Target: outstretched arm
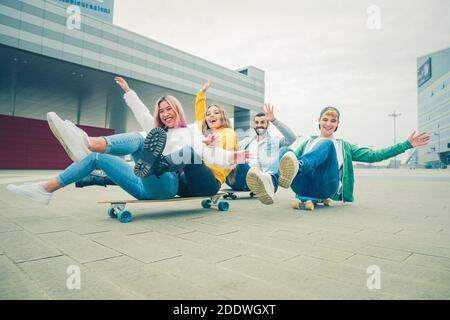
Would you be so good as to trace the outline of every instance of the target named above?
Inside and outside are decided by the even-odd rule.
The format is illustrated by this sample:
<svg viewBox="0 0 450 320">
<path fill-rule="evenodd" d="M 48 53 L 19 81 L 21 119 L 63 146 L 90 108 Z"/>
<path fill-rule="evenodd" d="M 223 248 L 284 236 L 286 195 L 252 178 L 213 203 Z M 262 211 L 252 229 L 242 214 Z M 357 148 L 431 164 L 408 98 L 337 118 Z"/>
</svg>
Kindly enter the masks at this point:
<svg viewBox="0 0 450 320">
<path fill-rule="evenodd" d="M 115 77 L 115 81 L 123 90 L 125 92 L 124 97 L 125 101 L 128 106 L 132 111 L 137 121 L 143 130 L 148 133 L 154 126 L 154 119 L 149 110 L 146 106 L 140 99 L 134 91 L 130 89 L 128 83 L 121 77 Z"/>
<path fill-rule="evenodd" d="M 374 150 L 367 148 L 360 148 L 354 145 L 351 145 L 352 159 L 353 161 L 364 162 L 370 162 L 370 163 L 382 161 L 396 156 L 404 152 L 409 149 L 419 147 L 428 144 L 430 137 L 427 133 L 416 134 L 415 130 L 406 141 L 402 143 L 397 144 L 393 146 L 379 150 Z"/>
</svg>

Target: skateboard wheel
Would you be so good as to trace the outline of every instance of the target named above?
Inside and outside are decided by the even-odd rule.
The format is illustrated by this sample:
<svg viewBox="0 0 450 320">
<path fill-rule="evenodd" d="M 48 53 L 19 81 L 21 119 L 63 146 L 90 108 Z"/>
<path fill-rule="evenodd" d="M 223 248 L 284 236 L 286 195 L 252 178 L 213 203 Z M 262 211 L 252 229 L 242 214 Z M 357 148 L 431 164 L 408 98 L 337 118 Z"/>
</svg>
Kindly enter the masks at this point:
<svg viewBox="0 0 450 320">
<path fill-rule="evenodd" d="M 308 201 L 305 202 L 304 205 L 305 210 L 313 211 L 315 206 L 314 205 L 313 201 L 308 200 Z"/>
<path fill-rule="evenodd" d="M 210 199 L 206 199 L 201 202 L 202 207 L 206 209 L 211 208 L 212 201 Z"/>
<path fill-rule="evenodd" d="M 229 203 L 227 202 L 221 201 L 223 202 L 219 202 L 218 207 L 219 211 L 221 211 L 225 212 L 229 210 Z"/>
<path fill-rule="evenodd" d="M 232 200 L 236 200 L 237 199 L 237 195 L 232 195 L 231 198 Z"/>
<path fill-rule="evenodd" d="M 108 213 L 109 217 L 113 219 L 117 219 L 118 217 L 117 212 L 116 214 L 115 209 L 116 208 L 112 207 L 108 209 Z"/>
<path fill-rule="evenodd" d="M 325 206 L 331 206 L 332 200 L 330 199 L 327 199 L 323 200 L 324 207 Z"/>
<path fill-rule="evenodd" d="M 128 210 L 124 210 L 120 212 L 118 216 L 119 221 L 123 223 L 127 223 L 131 222 L 133 217 L 132 216 L 131 212 L 127 211 Z"/>
<path fill-rule="evenodd" d="M 292 207 L 297 210 L 299 210 L 301 207 L 301 203 L 299 202 L 295 202 Z"/>
</svg>

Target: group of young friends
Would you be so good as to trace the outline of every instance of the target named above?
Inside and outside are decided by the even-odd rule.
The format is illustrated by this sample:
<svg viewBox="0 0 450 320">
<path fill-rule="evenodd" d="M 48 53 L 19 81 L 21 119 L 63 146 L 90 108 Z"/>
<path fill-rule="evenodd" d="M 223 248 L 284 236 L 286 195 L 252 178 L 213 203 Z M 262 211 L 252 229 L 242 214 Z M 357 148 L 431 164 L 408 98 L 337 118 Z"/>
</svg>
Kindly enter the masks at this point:
<svg viewBox="0 0 450 320">
<path fill-rule="evenodd" d="M 269 104 L 264 105 L 263 110 L 253 118 L 254 135 L 239 141 L 224 108 L 215 104 L 206 107 L 206 93 L 212 82 L 206 83 L 197 94 L 195 104 L 195 124 L 189 128 L 181 103 L 173 96 L 163 96 L 157 100 L 153 115 L 123 78 L 116 76 L 115 81 L 124 91 L 124 99 L 144 132 L 134 132 L 102 137 L 90 137 L 82 130 L 68 120 L 62 120 L 54 111 L 47 114 L 48 125 L 74 163 L 56 177 L 44 182 L 7 186 L 8 190 L 43 204 L 48 204 L 54 192 L 73 183 L 80 186 L 116 184 L 137 200 L 159 200 L 180 197 L 212 196 L 218 193 L 225 182 L 235 191 L 252 191 L 263 204 L 269 205 L 274 203 L 275 194 L 279 187 L 292 189 L 297 195 L 321 199 L 331 198 L 337 201 L 352 202 L 354 185 L 353 162 L 378 162 L 398 155 L 409 149 L 426 145 L 430 138 L 427 134 L 413 132 L 406 141 L 381 150 L 359 147 L 334 136 L 340 122 L 340 113 L 336 107 L 326 107 L 320 112 L 319 121 L 320 135 L 304 142 L 295 152 L 288 147 L 297 140 L 296 134 L 274 116 L 274 107 Z M 273 124 L 283 136 L 272 136 L 267 129 Z M 130 154 L 135 162 L 134 169 L 122 158 Z M 101 169 L 106 176 L 91 174 L 97 169 Z"/>
</svg>

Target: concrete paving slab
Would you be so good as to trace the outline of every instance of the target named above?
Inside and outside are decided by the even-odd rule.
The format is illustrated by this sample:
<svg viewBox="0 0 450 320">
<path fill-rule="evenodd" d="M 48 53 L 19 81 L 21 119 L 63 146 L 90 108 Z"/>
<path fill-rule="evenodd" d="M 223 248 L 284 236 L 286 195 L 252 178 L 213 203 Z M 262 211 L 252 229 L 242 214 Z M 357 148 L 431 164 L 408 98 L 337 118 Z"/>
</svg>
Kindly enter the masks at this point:
<svg viewBox="0 0 450 320">
<path fill-rule="evenodd" d="M 231 210 L 225 214 L 201 209 L 198 202 L 187 202 L 182 205 L 129 206 L 136 218 L 131 224 L 123 224 L 108 217 L 106 213 L 108 206 L 96 204 L 100 200 L 131 198 L 118 187 L 76 189 L 71 186 L 55 193 L 50 206 L 38 206 L 8 193 L 1 182 L 11 179 L 32 180 L 53 173 L 34 171 L 0 171 L 0 243 L 0 298 L 39 299 L 313 299 L 450 299 L 450 214 L 450 171 L 408 170 L 364 170 L 356 169 L 355 203 L 335 204 L 328 208 L 318 208 L 312 212 L 300 211 L 290 208 L 295 198 L 290 190 L 280 189 L 273 206 L 262 206 L 257 199 L 241 199 L 230 201 Z M 82 290 L 74 293 L 66 287 L 68 265 L 80 266 L 82 276 Z M 381 273 L 381 290 L 367 289 L 367 268 L 371 265 L 379 266 Z"/>
<path fill-rule="evenodd" d="M 166 248 L 172 248 L 172 250 L 182 253 L 182 255 L 203 260 L 207 262 L 213 263 L 227 260 L 240 255 L 240 253 L 232 250 L 206 243 L 201 244 L 175 236 L 171 236 L 159 233 L 160 232 L 149 232 L 151 233 L 138 234 L 131 237 L 142 243 L 158 243 Z"/>
<path fill-rule="evenodd" d="M 22 299 L 33 300 L 35 299 L 44 300 L 49 298 L 41 288 L 35 283 L 12 261 L 5 256 L 0 256 L 0 300 L 13 300 Z"/>
<path fill-rule="evenodd" d="M 69 300 L 85 299 L 89 300 L 102 299 L 134 299 L 137 297 L 131 293 L 124 291 L 121 287 L 114 283 L 104 279 L 93 273 L 73 259 L 64 256 L 54 258 L 30 262 L 21 264 L 21 267 L 30 278 L 42 288 L 50 299 Z M 80 282 L 80 289 L 73 285 L 78 283 L 70 277 L 76 276 L 73 270 L 68 268 L 79 268 Z"/>
<path fill-rule="evenodd" d="M 68 231 L 58 232 L 54 233 L 42 234 L 39 237 L 49 245 L 53 246 L 71 258 L 80 263 L 85 263 L 120 256 L 122 254 L 107 247 L 99 244 L 87 238 Z"/>
<path fill-rule="evenodd" d="M 218 292 L 206 289 L 190 282 L 187 277 L 177 273 L 171 274 L 160 268 L 155 268 L 159 264 L 144 264 L 136 260 L 126 256 L 121 257 L 85 264 L 88 269 L 101 277 L 117 284 L 124 291 L 136 296 L 139 299 L 151 299 L 155 300 L 168 299 L 187 299 L 200 300 L 209 299 L 225 299 L 225 297 Z"/>
<path fill-rule="evenodd" d="M 181 256 L 181 252 L 176 248 L 165 246 L 161 242 L 155 243 L 137 241 L 135 237 L 126 236 L 116 232 L 108 232 L 106 233 L 102 233 L 89 235 L 88 238 L 94 242 L 111 249 L 121 254 L 131 257 L 144 263 L 152 263 L 163 260 L 170 259 Z"/>
<path fill-rule="evenodd" d="M 9 222 L 8 219 L 1 219 L 0 222 L 0 233 L 10 232 L 15 231 L 22 231 L 23 229 L 22 227 L 17 224 L 13 222 Z"/>
<path fill-rule="evenodd" d="M 13 231 L 15 232 L 0 233 L 0 249 L 5 252 L 8 257 L 16 263 L 19 263 L 59 256 L 63 253 L 53 246 L 46 243 L 35 236 L 24 231 Z"/>
<path fill-rule="evenodd" d="M 235 272 L 226 268 L 221 267 L 220 264 L 210 264 L 197 259 L 185 257 L 181 257 L 177 259 L 162 261 L 154 266 L 162 271 L 168 272 L 172 274 L 183 274 L 186 280 L 195 285 L 200 285 L 204 288 L 210 291 L 217 292 L 223 295 L 228 299 L 245 299 L 250 296 L 256 299 L 276 299 L 281 296 L 287 299 L 295 299 L 299 296 L 293 290 L 277 285 L 273 285 L 265 281 L 251 277 L 240 272 Z"/>
</svg>

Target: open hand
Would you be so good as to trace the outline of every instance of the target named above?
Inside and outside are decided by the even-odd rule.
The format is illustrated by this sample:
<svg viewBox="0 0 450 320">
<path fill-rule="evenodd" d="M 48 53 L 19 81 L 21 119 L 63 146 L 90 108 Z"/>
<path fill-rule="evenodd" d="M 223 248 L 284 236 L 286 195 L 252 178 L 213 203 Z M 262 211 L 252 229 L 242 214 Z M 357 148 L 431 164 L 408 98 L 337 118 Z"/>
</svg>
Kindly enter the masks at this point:
<svg viewBox="0 0 450 320">
<path fill-rule="evenodd" d="M 243 150 L 241 151 L 235 151 L 233 155 L 233 164 L 242 164 L 249 163 L 252 158 L 252 156 L 249 150 Z"/>
<path fill-rule="evenodd" d="M 274 106 L 270 105 L 269 103 L 265 103 L 264 106 L 264 112 L 266 115 L 266 120 L 272 122 L 276 120 L 274 114 Z"/>
<path fill-rule="evenodd" d="M 212 83 L 211 79 L 210 81 L 209 79 L 208 82 L 204 84 L 204 85 L 201 89 L 201 91 L 205 92 L 206 94 L 206 92 L 210 87 Z"/>
<path fill-rule="evenodd" d="M 409 141 L 414 148 L 420 147 L 428 144 L 430 137 L 426 132 L 418 134 L 417 133 L 415 130 L 409 137 L 407 140 Z"/>
<path fill-rule="evenodd" d="M 211 147 L 217 147 L 221 142 L 220 136 L 216 134 L 210 134 L 208 137 L 203 140 L 203 143 L 208 146 Z"/>
<path fill-rule="evenodd" d="M 114 78 L 115 81 L 124 91 L 126 94 L 130 89 L 128 84 L 122 77 L 118 77 L 118 76 Z"/>
</svg>

